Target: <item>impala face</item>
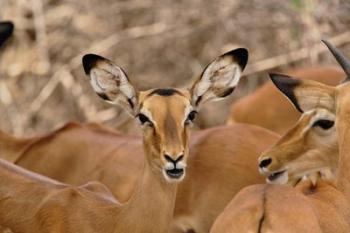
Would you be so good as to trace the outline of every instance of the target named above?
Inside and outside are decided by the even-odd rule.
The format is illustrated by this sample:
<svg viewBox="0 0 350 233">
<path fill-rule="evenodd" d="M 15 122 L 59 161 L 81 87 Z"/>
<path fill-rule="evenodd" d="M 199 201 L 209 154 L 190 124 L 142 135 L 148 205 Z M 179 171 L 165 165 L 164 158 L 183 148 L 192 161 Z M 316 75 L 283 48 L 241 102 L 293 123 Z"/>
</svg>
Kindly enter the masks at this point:
<svg viewBox="0 0 350 233">
<path fill-rule="evenodd" d="M 290 130 L 270 149 L 262 154 L 259 159 L 259 171 L 266 176 L 269 183 L 287 183 L 290 177 L 293 181 L 316 171 L 334 171 L 338 160 L 338 151 L 337 136 L 335 128 L 335 115 L 326 109 L 317 108 L 304 113 L 296 125 Z M 329 156 L 332 152 L 335 156 Z M 322 174 L 329 175 L 327 172 Z"/>
<path fill-rule="evenodd" d="M 206 67 L 198 80 L 188 89 L 161 88 L 144 91 L 138 91 L 131 83 L 123 70 L 108 60 L 97 55 L 90 54 L 83 56 L 83 64 L 85 72 L 89 75 L 91 84 L 97 94 L 109 103 L 120 105 L 134 117 L 138 120 L 143 131 L 143 138 L 147 164 L 152 168 L 152 171 L 162 174 L 167 182 L 179 182 L 185 177 L 186 165 L 188 154 L 188 150 L 189 131 L 201 106 L 208 101 L 223 98 L 232 93 L 240 78 L 243 70 L 247 62 L 248 54 L 246 49 L 236 49 L 225 54 L 217 58 Z"/>
<path fill-rule="evenodd" d="M 267 182 L 276 183 L 286 183 L 291 179 L 297 179 L 316 172 L 319 172 L 327 178 L 332 178 L 335 172 L 339 162 L 338 141 L 335 124 L 336 118 L 347 118 L 350 116 L 344 116 L 336 115 L 337 108 L 349 106 L 350 98 L 348 93 L 350 93 L 350 63 L 341 52 L 334 47 L 327 41 L 323 41 L 337 60 L 344 70 L 347 76 L 343 83 L 335 87 L 329 86 L 310 80 L 300 80 L 289 77 L 285 75 L 272 74 L 270 75 L 273 82 L 277 87 L 294 105 L 303 114 L 297 125 L 284 135 L 275 146 L 259 157 L 259 171 L 267 177 Z"/>
<path fill-rule="evenodd" d="M 190 102 L 190 95 L 188 91 L 173 89 L 152 89 L 152 90 L 141 92 L 139 97 L 140 101 L 140 108 L 137 117 L 143 130 L 143 134 L 146 150 L 151 152 L 153 156 L 155 168 L 162 170 L 164 177 L 169 181 L 175 181 L 183 179 L 185 175 L 186 161 L 188 154 L 188 145 L 189 131 L 197 114 L 197 112 Z M 163 155 L 159 157 L 156 155 Z"/>
</svg>

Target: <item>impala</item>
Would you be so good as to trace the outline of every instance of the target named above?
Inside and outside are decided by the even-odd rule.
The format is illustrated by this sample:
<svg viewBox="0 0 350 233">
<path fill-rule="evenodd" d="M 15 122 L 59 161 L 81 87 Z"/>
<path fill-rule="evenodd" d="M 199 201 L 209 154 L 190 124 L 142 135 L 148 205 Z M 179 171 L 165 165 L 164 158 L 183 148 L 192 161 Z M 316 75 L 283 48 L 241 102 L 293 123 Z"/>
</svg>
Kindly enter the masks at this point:
<svg viewBox="0 0 350 233">
<path fill-rule="evenodd" d="M 3 161 L 0 167 L 0 225 L 10 228 L 13 232 L 168 232 L 173 214 L 176 196 L 177 184 L 184 179 L 186 173 L 187 159 L 189 151 L 188 140 L 190 128 L 199 108 L 208 101 L 222 98 L 230 94 L 239 81 L 242 71 L 247 61 L 247 51 L 243 49 L 237 49 L 220 56 L 207 66 L 198 80 L 188 90 L 168 88 L 164 89 L 153 89 L 141 92 L 135 89 L 122 69 L 108 60 L 97 55 L 89 54 L 84 56 L 83 63 L 85 72 L 89 75 L 91 84 L 97 94 L 108 102 L 120 105 L 133 116 L 139 120 L 143 133 L 143 146 L 145 153 L 145 158 L 143 162 L 143 171 L 132 195 L 126 203 L 122 204 L 116 201 L 111 193 L 100 183 L 91 183 L 81 187 L 69 186 L 34 174 Z"/>
<path fill-rule="evenodd" d="M 179 184 L 175 208 L 173 227 L 182 233 L 192 228 L 197 232 L 208 232 L 213 221 L 237 192 L 242 188 L 248 185 L 265 182 L 256 169 L 258 156 L 278 139 L 277 135 L 262 128 L 252 125 L 236 124 L 231 126 L 218 127 L 195 133 L 190 142 L 190 153 L 187 164 L 190 169 L 185 180 Z M 86 124 L 82 125 L 71 123 L 45 136 L 28 139 L 26 144 L 24 140 L 13 140 L 4 134 L 0 137 L 0 142 L 7 139 L 7 149 L 17 148 L 16 153 L 7 152 L 12 157 L 6 157 L 18 165 L 62 181 L 79 185 L 91 180 L 97 180 L 105 184 L 118 199 L 124 202 L 128 199 L 133 191 L 137 181 L 141 174 L 143 163 L 142 143 L 138 137 L 126 136 L 97 124 Z M 238 180 L 230 177 L 240 177 Z"/>
<path fill-rule="evenodd" d="M 106 185 L 120 202 L 127 202 L 134 190 L 138 180 L 142 173 L 144 158 L 142 143 L 139 137 L 126 136 L 96 124 L 86 124 L 82 125 L 71 123 L 53 132 L 43 136 L 24 139 L 18 139 L 0 132 L 0 143 L 3 142 L 0 150 L 7 152 L 0 155 L 15 164 L 30 170 L 62 182 L 77 185 L 81 185 L 91 180 L 99 181 Z M 190 143 L 190 153 L 187 163 L 189 170 L 185 180 L 179 184 L 175 206 L 174 219 L 172 223 L 172 232 L 185 232 L 189 231 L 202 232 L 208 232 L 214 220 L 236 193 L 245 186 L 264 182 L 263 178 L 256 169 L 258 156 L 278 139 L 277 135 L 267 130 L 253 125 L 236 124 L 231 126 L 218 127 L 201 131 L 194 134 Z M 241 67 L 245 65 L 247 58 L 241 57 Z M 240 177 L 234 180 L 233 177 Z"/>
<path fill-rule="evenodd" d="M 231 112 L 228 118 L 228 124 L 231 124 L 235 122 L 246 123 L 258 125 L 278 133 L 283 134 L 297 122 L 301 114 L 293 108 L 283 96 L 275 87 L 271 81 L 268 81 L 251 94 L 245 97 L 244 97 L 232 104 L 231 108 Z M 340 83 L 340 81 L 344 79 L 344 74 L 341 69 L 334 67 L 315 67 L 313 68 L 299 68 L 301 69 L 287 71 L 287 74 L 302 79 L 315 80 L 325 84 L 334 86 Z"/>
<path fill-rule="evenodd" d="M 286 134 L 276 146 L 262 155 L 259 166 L 261 171 L 266 175 L 269 182 L 280 183 L 285 183 L 291 178 L 300 177 L 306 174 L 312 174 L 319 170 L 322 176 L 324 169 L 331 169 L 334 173 L 334 182 L 318 179 L 302 181 L 294 188 L 272 184 L 267 185 L 253 186 L 244 189 L 234 198 L 226 209 L 218 218 L 212 229 L 212 232 L 243 232 L 247 229 L 256 232 L 350 232 L 350 149 L 348 141 L 350 130 L 350 124 L 349 120 L 350 114 L 350 62 L 334 47 L 330 43 L 325 41 L 325 43 L 342 67 L 347 77 L 343 84 L 333 87 L 310 80 L 301 80 L 276 74 L 271 77 L 276 85 L 304 115 L 297 126 Z M 317 143 L 329 144 L 332 148 L 338 140 L 338 153 L 332 149 L 321 152 L 315 151 L 312 147 L 316 148 Z M 327 145 L 318 145 L 322 148 Z M 291 145 L 295 145 L 294 149 Z"/>
</svg>

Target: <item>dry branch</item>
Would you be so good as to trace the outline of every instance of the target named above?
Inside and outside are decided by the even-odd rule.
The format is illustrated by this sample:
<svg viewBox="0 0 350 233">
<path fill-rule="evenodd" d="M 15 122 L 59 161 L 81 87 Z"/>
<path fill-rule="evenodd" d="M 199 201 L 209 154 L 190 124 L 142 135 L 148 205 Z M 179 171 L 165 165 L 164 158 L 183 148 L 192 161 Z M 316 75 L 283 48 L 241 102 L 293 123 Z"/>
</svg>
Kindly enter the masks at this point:
<svg viewBox="0 0 350 233">
<path fill-rule="evenodd" d="M 164 24 L 160 23 L 155 24 L 146 26 L 130 28 L 122 32 L 115 33 L 110 36 L 104 40 L 94 43 L 90 48 L 71 59 L 68 63 L 55 72 L 52 77 L 40 92 L 38 96 L 33 101 L 29 108 L 28 115 L 31 115 L 36 113 L 50 96 L 53 92 L 62 79 L 62 73 L 66 73 L 64 71 L 70 72 L 71 70 L 75 69 L 81 65 L 81 59 L 84 54 L 88 51 L 92 51 L 95 53 L 102 53 L 108 50 L 120 42 L 124 40 L 129 40 L 147 36 L 152 36 L 163 33 L 171 29 Z M 70 82 L 74 85 L 74 81 L 73 78 Z"/>
<path fill-rule="evenodd" d="M 260 72 L 271 69 L 294 62 L 307 58 L 309 55 L 309 50 L 313 51 L 313 53 L 318 55 L 329 50 L 321 42 L 316 44 L 309 48 L 304 47 L 304 48 L 281 55 L 263 60 L 249 65 L 245 74 L 248 75 Z M 350 30 L 339 35 L 333 37 L 328 40 L 336 46 L 340 46 L 350 42 Z"/>
</svg>

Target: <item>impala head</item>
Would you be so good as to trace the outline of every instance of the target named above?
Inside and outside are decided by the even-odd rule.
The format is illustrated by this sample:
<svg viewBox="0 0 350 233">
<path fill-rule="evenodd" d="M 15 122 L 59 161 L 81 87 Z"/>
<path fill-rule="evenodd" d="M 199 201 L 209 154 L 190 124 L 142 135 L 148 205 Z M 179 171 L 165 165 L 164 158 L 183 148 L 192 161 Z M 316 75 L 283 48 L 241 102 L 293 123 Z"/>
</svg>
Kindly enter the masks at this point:
<svg viewBox="0 0 350 233">
<path fill-rule="evenodd" d="M 343 68 L 347 76 L 344 83 L 335 87 L 329 86 L 310 80 L 304 80 L 292 78 L 285 75 L 273 74 L 270 75 L 273 82 L 277 87 L 303 115 L 295 126 L 290 130 L 270 149 L 262 154 L 259 159 L 259 169 L 261 173 L 267 176 L 267 181 L 273 183 L 285 183 L 290 180 L 299 179 L 304 176 L 316 172 L 326 172 L 326 176 L 333 175 L 338 165 L 338 138 L 335 125 L 335 121 L 340 116 L 336 114 L 337 105 L 340 105 L 337 99 L 340 93 L 346 93 L 346 89 L 350 89 L 349 79 L 350 75 L 350 63 L 339 51 L 328 42 L 324 41 L 327 46 Z"/>
<path fill-rule="evenodd" d="M 144 91 L 139 91 L 134 87 L 125 73 L 121 68 L 111 62 L 111 61 L 97 55 L 90 54 L 83 56 L 83 64 L 86 74 L 89 75 L 91 84 L 96 93 L 107 102 L 114 104 L 118 104 L 122 107 L 138 120 L 143 131 L 143 139 L 148 163 L 156 171 L 160 171 L 168 182 L 176 182 L 182 180 L 185 175 L 186 163 L 188 155 L 188 147 L 189 131 L 200 107 L 204 104 L 209 101 L 223 98 L 232 93 L 240 78 L 243 70 L 247 62 L 248 56 L 247 50 L 241 48 L 229 52 L 217 58 L 206 67 L 197 81 L 188 89 L 163 88 L 159 89 L 152 89 Z"/>
<path fill-rule="evenodd" d="M 2 21 L 4 22 L 0 22 L 0 48 L 4 42 L 12 35 L 14 27 L 13 23 L 9 21 Z"/>
</svg>

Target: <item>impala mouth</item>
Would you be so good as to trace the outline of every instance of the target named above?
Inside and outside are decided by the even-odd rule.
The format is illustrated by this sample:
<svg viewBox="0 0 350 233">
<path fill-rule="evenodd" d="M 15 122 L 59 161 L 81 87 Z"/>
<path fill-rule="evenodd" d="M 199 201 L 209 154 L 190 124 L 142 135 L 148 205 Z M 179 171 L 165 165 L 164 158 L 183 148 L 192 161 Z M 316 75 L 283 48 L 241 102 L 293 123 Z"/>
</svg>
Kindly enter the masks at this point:
<svg viewBox="0 0 350 233">
<path fill-rule="evenodd" d="M 286 170 L 281 170 L 283 171 L 278 171 L 270 174 L 270 175 L 267 176 L 267 182 L 270 183 L 283 184 L 287 183 L 288 179 L 288 172 L 287 174 Z"/>
<path fill-rule="evenodd" d="M 178 169 L 180 168 L 172 168 L 174 169 L 169 169 L 165 170 L 166 173 L 169 178 L 174 179 L 180 179 L 184 174 L 184 169 L 182 168 Z"/>
</svg>

